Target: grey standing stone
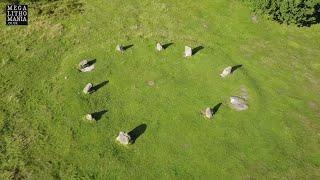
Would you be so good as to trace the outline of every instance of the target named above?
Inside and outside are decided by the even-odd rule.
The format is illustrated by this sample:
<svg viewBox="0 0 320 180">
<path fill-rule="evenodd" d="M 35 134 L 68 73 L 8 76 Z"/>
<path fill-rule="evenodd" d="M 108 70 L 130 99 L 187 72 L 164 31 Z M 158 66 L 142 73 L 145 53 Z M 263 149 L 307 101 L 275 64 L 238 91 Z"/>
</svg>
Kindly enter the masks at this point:
<svg viewBox="0 0 320 180">
<path fill-rule="evenodd" d="M 123 53 L 124 52 L 124 48 L 123 45 L 117 45 L 116 47 L 116 51 Z"/>
<path fill-rule="evenodd" d="M 92 63 L 91 66 L 87 60 L 84 60 L 79 63 L 78 68 L 81 72 L 88 72 L 92 71 L 95 67 L 94 63 L 93 65 Z"/>
<path fill-rule="evenodd" d="M 164 49 L 162 45 L 159 43 L 157 43 L 156 46 L 157 51 L 162 51 Z"/>
<path fill-rule="evenodd" d="M 191 57 L 192 55 L 192 48 L 187 46 L 185 46 L 184 58 L 185 57 Z"/>
<path fill-rule="evenodd" d="M 224 69 L 222 73 L 220 75 L 221 77 L 225 77 L 231 74 L 232 72 L 232 68 L 233 67 L 229 66 L 228 67 Z"/>
<path fill-rule="evenodd" d="M 116 139 L 120 144 L 127 145 L 130 143 L 131 139 L 130 135 L 129 135 L 125 132 L 120 132 L 117 138 Z"/>
<path fill-rule="evenodd" d="M 87 114 L 86 116 L 86 120 L 91 121 L 95 121 L 95 120 L 92 116 L 91 114 Z"/>
<path fill-rule="evenodd" d="M 206 118 L 211 119 L 213 116 L 213 110 L 209 107 L 207 107 L 203 113 Z"/>
<path fill-rule="evenodd" d="M 238 111 L 248 110 L 246 109 L 248 109 L 248 105 L 246 100 L 243 98 L 236 96 L 231 96 L 230 99 L 231 107 Z"/>
<path fill-rule="evenodd" d="M 87 94 L 91 93 L 92 92 L 93 84 L 92 83 L 88 83 L 83 90 L 84 93 Z"/>
</svg>

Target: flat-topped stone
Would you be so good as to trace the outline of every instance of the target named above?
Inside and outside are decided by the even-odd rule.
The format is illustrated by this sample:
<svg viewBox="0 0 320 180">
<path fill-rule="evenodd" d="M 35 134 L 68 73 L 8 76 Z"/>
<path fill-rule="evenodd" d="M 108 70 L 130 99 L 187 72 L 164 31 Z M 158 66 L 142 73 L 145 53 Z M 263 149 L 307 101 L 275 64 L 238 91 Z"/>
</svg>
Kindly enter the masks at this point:
<svg viewBox="0 0 320 180">
<path fill-rule="evenodd" d="M 79 63 L 78 67 L 79 71 L 84 72 L 88 72 L 92 71 L 95 67 L 95 65 L 88 62 L 90 61 L 86 60 L 83 60 Z"/>
<path fill-rule="evenodd" d="M 192 48 L 188 46 L 185 46 L 184 58 L 185 57 L 191 57 L 192 55 Z"/>
<path fill-rule="evenodd" d="M 231 107 L 238 111 L 240 111 L 247 110 L 248 109 L 248 105 L 246 100 L 244 98 L 236 96 L 231 96 L 230 99 Z"/>
<path fill-rule="evenodd" d="M 126 145 L 130 144 L 131 140 L 131 138 L 129 134 L 125 132 L 120 132 L 117 138 L 115 139 L 121 144 Z"/>
<path fill-rule="evenodd" d="M 94 116 L 93 118 L 92 114 L 88 114 L 84 117 L 86 117 L 86 120 L 91 121 L 95 121 Z"/>
</svg>

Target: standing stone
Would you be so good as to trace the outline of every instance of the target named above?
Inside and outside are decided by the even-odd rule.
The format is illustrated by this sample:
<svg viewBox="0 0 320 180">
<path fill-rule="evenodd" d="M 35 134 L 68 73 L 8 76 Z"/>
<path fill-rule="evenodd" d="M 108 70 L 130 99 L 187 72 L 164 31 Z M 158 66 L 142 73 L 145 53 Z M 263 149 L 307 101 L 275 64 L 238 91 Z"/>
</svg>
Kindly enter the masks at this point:
<svg viewBox="0 0 320 180">
<path fill-rule="evenodd" d="M 90 121 L 95 121 L 95 120 L 92 116 L 91 114 L 87 114 L 86 117 L 87 120 Z"/>
<path fill-rule="evenodd" d="M 204 112 L 204 116 L 209 119 L 211 119 L 212 118 L 214 114 L 213 115 L 213 110 L 211 108 L 207 107 Z"/>
<path fill-rule="evenodd" d="M 231 74 L 232 70 L 232 68 L 233 67 L 229 66 L 228 67 L 224 69 L 222 73 L 220 75 L 221 77 L 225 77 Z"/>
<path fill-rule="evenodd" d="M 192 48 L 187 46 L 185 46 L 184 58 L 185 57 L 191 57 L 192 55 Z"/>
<path fill-rule="evenodd" d="M 122 53 L 124 52 L 124 48 L 123 45 L 117 45 L 116 47 L 116 51 L 118 51 Z"/>
<path fill-rule="evenodd" d="M 88 83 L 83 90 L 84 93 L 87 94 L 91 93 L 92 92 L 93 84 L 92 83 Z"/>
<path fill-rule="evenodd" d="M 156 46 L 157 51 L 162 51 L 164 49 L 162 45 L 159 43 L 157 43 Z"/>
<path fill-rule="evenodd" d="M 116 139 L 120 144 L 127 145 L 130 143 L 131 139 L 130 135 L 128 135 L 128 134 L 124 132 L 120 132 L 117 138 Z"/>
<path fill-rule="evenodd" d="M 83 72 L 87 72 L 92 71 L 95 67 L 93 63 L 91 66 L 87 60 L 84 60 L 80 62 L 78 66 L 79 71 Z"/>
<path fill-rule="evenodd" d="M 230 99 L 231 107 L 238 111 L 242 111 L 248 109 L 248 106 L 246 100 L 243 98 L 235 96 L 234 96 L 230 97 Z"/>
</svg>

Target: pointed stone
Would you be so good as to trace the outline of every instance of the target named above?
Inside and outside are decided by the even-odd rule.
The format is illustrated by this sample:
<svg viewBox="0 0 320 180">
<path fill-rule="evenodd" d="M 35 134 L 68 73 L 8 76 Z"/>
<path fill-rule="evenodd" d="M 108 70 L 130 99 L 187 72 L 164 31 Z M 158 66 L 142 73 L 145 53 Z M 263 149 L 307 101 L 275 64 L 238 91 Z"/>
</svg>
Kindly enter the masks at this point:
<svg viewBox="0 0 320 180">
<path fill-rule="evenodd" d="M 84 72 L 88 72 L 92 71 L 95 67 L 94 64 L 92 64 L 90 65 L 88 61 L 89 60 L 84 60 L 80 62 L 78 66 L 79 71 Z"/>
<path fill-rule="evenodd" d="M 92 83 L 88 83 L 83 90 L 84 93 L 87 94 L 91 93 L 92 92 L 93 84 Z"/>
<path fill-rule="evenodd" d="M 78 68 L 81 69 L 82 69 L 88 66 L 88 61 L 87 60 L 83 60 L 79 63 Z"/>
<path fill-rule="evenodd" d="M 230 99 L 231 107 L 238 111 L 242 111 L 248 109 L 248 105 L 246 100 L 243 98 L 235 96 L 234 96 L 230 97 Z"/>
<path fill-rule="evenodd" d="M 231 74 L 232 70 L 232 68 L 233 67 L 229 66 L 228 67 L 224 69 L 222 73 L 220 75 L 221 77 L 225 77 Z"/>
<path fill-rule="evenodd" d="M 116 51 L 118 51 L 122 53 L 124 52 L 124 47 L 121 45 L 117 45 L 116 47 Z"/>
<path fill-rule="evenodd" d="M 192 55 L 192 48 L 187 46 L 185 46 L 184 58 L 185 57 L 191 57 Z"/>
<path fill-rule="evenodd" d="M 157 51 L 162 51 L 164 49 L 162 45 L 159 43 L 157 43 L 156 46 Z"/>
<path fill-rule="evenodd" d="M 116 139 L 120 144 L 127 145 L 130 143 L 131 139 L 130 135 L 124 132 L 120 132 L 117 138 Z"/>
</svg>

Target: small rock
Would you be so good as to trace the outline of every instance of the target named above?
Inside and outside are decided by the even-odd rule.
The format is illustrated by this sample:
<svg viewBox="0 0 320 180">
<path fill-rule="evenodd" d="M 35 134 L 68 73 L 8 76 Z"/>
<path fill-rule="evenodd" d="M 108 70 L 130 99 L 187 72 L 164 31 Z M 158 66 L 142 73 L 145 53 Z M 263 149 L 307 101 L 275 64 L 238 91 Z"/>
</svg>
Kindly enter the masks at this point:
<svg viewBox="0 0 320 180">
<path fill-rule="evenodd" d="M 127 145 L 130 143 L 131 139 L 130 135 L 128 135 L 128 134 L 124 132 L 120 132 L 117 138 L 116 139 L 120 144 Z"/>
<path fill-rule="evenodd" d="M 255 15 L 254 14 L 251 18 L 252 22 L 254 23 L 258 23 L 259 21 L 257 16 Z"/>
<path fill-rule="evenodd" d="M 238 111 L 242 111 L 248 109 L 248 106 L 246 100 L 243 98 L 235 96 L 234 96 L 230 97 L 230 99 L 231 107 Z"/>
<path fill-rule="evenodd" d="M 187 46 L 185 46 L 184 58 L 185 57 L 191 57 L 192 55 L 192 48 Z"/>
<path fill-rule="evenodd" d="M 67 80 L 68 78 L 69 77 L 65 76 L 64 79 Z"/>
<path fill-rule="evenodd" d="M 124 48 L 123 45 L 117 45 L 116 47 L 116 51 L 118 51 L 122 53 L 124 52 Z"/>
<path fill-rule="evenodd" d="M 204 111 L 203 113 L 204 117 L 205 117 L 209 119 L 211 119 L 212 118 L 214 114 L 213 115 L 213 110 L 211 108 L 207 107 Z"/>
<path fill-rule="evenodd" d="M 221 77 L 225 77 L 231 74 L 232 70 L 232 68 L 233 67 L 229 66 L 228 67 L 224 69 L 222 73 L 220 75 Z"/>
<path fill-rule="evenodd" d="M 95 121 L 95 120 L 92 116 L 91 114 L 87 114 L 86 117 L 87 120 L 90 121 Z"/>
<path fill-rule="evenodd" d="M 86 60 L 82 60 L 79 64 L 78 66 L 80 68 L 78 69 L 82 69 L 88 66 L 88 61 Z"/>
<path fill-rule="evenodd" d="M 83 90 L 84 93 L 87 94 L 91 93 L 92 91 L 93 84 L 92 83 L 88 83 Z"/>
<path fill-rule="evenodd" d="M 159 43 L 157 43 L 156 46 L 157 51 L 162 51 L 164 49 L 162 45 Z"/>
<path fill-rule="evenodd" d="M 154 86 L 155 84 L 155 82 L 151 80 L 149 81 L 148 82 L 149 87 L 150 86 Z"/>
</svg>

